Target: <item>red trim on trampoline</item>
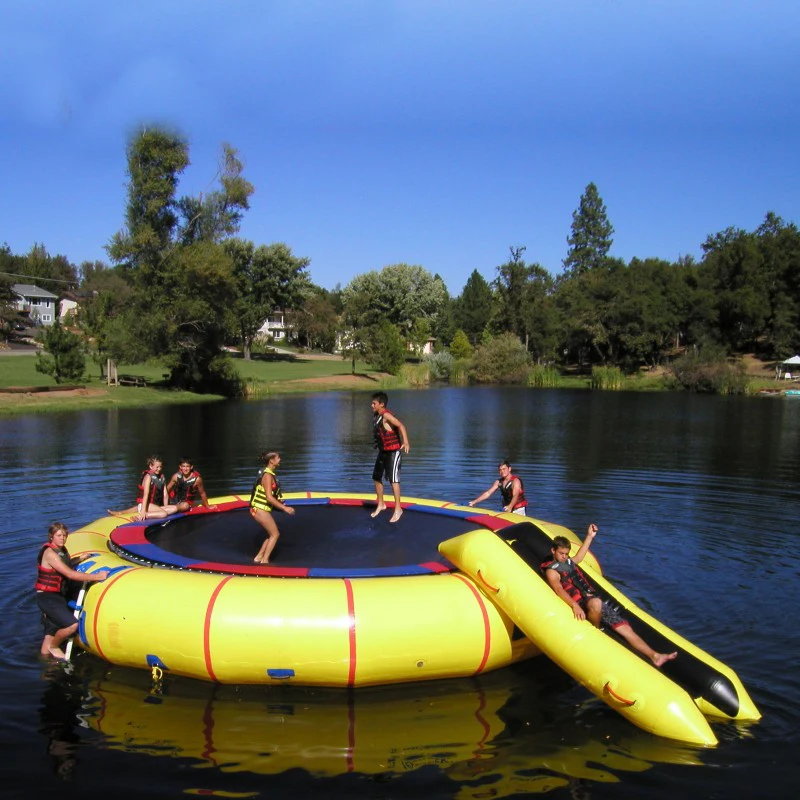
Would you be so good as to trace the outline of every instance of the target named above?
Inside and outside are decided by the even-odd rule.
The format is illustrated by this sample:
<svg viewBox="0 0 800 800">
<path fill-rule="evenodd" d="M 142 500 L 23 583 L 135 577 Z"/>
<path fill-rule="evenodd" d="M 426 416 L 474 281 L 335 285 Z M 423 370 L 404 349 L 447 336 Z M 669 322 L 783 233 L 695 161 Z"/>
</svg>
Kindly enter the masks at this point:
<svg viewBox="0 0 800 800">
<path fill-rule="evenodd" d="M 225 584 L 233 577 L 229 575 L 219 583 L 212 594 L 206 609 L 203 632 L 203 643 L 204 657 L 207 671 L 211 680 L 216 682 L 217 678 L 213 670 L 210 648 L 210 628 L 213 609 L 217 598 Z"/>
<path fill-rule="evenodd" d="M 480 674 L 486 666 L 490 652 L 491 640 L 491 630 L 487 611 L 483 596 L 480 593 L 474 583 L 465 576 L 458 573 L 452 573 L 458 578 L 469 588 L 478 604 L 483 618 L 485 639 L 483 656 L 479 665 L 474 674 Z"/>
<path fill-rule="evenodd" d="M 466 518 L 468 522 L 485 527 L 493 531 L 496 531 L 508 527 L 514 523 L 502 518 L 485 514 L 481 515 L 471 516 Z"/>
<path fill-rule="evenodd" d="M 98 623 L 101 605 L 109 589 L 126 575 L 138 571 L 137 568 L 132 567 L 121 572 L 107 580 L 102 582 L 102 590 L 95 606 L 92 629 L 92 635 L 95 649 L 100 657 L 107 661 L 109 661 L 99 643 L 98 628 Z"/>
<path fill-rule="evenodd" d="M 361 499 L 353 498 L 330 498 L 329 505 L 350 506 L 362 506 L 371 501 L 366 501 Z"/>
<path fill-rule="evenodd" d="M 454 568 L 453 566 L 449 566 L 438 562 L 426 562 L 419 565 L 420 567 L 430 571 L 434 573 L 441 573 L 452 572 Z"/>
<path fill-rule="evenodd" d="M 125 545 L 147 543 L 145 535 L 146 526 L 142 525 L 122 525 L 113 530 L 110 535 L 111 540 L 116 544 L 121 545 Z"/>
<path fill-rule="evenodd" d="M 355 679 L 357 655 L 356 650 L 356 624 L 354 602 L 354 596 L 352 582 L 348 579 L 344 579 L 344 583 L 346 592 L 348 617 L 349 617 L 349 628 L 348 632 L 349 642 L 349 661 L 348 686 L 353 687 Z"/>
<path fill-rule="evenodd" d="M 233 572 L 237 575 L 248 575 L 304 578 L 308 576 L 311 568 L 303 567 L 286 567 L 263 565 L 234 565 L 218 562 L 192 562 L 187 568 L 193 570 L 203 570 L 213 572 L 229 573 Z"/>
</svg>

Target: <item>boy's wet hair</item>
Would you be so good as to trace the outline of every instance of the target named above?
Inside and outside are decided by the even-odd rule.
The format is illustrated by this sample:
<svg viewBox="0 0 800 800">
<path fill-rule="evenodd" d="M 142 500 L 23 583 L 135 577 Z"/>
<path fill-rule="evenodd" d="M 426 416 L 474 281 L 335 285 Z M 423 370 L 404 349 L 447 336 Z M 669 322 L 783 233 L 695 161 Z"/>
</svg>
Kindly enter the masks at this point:
<svg viewBox="0 0 800 800">
<path fill-rule="evenodd" d="M 48 541 L 51 541 L 58 532 L 62 531 L 69 536 L 69 531 L 67 527 L 64 523 L 59 522 L 55 522 L 49 526 L 48 531 Z"/>
<path fill-rule="evenodd" d="M 552 550 L 560 549 L 561 548 L 565 548 L 569 551 L 571 548 L 571 542 L 565 537 L 560 535 L 553 538 L 552 543 Z"/>
<path fill-rule="evenodd" d="M 377 400 L 380 403 L 385 406 L 388 404 L 388 396 L 384 391 L 380 391 L 373 394 L 372 397 L 373 400 Z"/>
</svg>

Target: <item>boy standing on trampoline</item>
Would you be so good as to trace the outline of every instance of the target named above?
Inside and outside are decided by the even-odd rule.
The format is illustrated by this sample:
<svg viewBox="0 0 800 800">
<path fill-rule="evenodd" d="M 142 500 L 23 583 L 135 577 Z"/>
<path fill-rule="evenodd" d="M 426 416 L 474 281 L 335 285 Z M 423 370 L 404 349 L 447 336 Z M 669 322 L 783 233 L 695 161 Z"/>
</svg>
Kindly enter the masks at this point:
<svg viewBox="0 0 800 800">
<path fill-rule="evenodd" d="M 395 506 L 390 522 L 397 522 L 402 515 L 400 483 L 400 473 L 402 453 L 408 453 L 410 449 L 408 434 L 402 422 L 386 408 L 389 399 L 385 392 L 378 392 L 372 395 L 371 406 L 374 416 L 374 430 L 375 446 L 379 449 L 372 475 L 376 490 L 377 506 L 370 516 L 375 517 L 385 510 L 383 481 L 384 477 L 391 484 Z"/>
</svg>

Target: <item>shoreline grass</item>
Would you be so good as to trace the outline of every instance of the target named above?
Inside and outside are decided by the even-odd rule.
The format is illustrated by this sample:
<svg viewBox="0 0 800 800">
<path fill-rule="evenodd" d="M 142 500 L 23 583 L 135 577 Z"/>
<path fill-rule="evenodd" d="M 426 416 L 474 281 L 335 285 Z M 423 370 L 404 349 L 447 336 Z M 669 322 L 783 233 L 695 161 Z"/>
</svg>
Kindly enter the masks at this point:
<svg viewBox="0 0 800 800">
<path fill-rule="evenodd" d="M 244 400 L 267 398 L 275 395 L 340 391 L 370 391 L 429 387 L 430 370 L 425 365 L 407 365 L 400 377 L 374 372 L 364 363 L 357 362 L 354 376 L 350 360 L 335 358 L 311 358 L 304 354 L 284 355 L 258 356 L 250 361 L 234 357 L 233 362 L 245 385 Z M 145 378 L 147 387 L 109 386 L 99 376 L 99 369 L 92 364 L 94 374 L 81 384 L 83 388 L 56 394 L 51 391 L 38 393 L 0 393 L 0 417 L 62 411 L 153 407 L 157 405 L 215 402 L 226 399 L 217 395 L 204 395 L 167 388 L 162 365 L 147 363 L 120 367 L 119 373 Z M 54 378 L 35 371 L 35 355 L 0 356 L 0 389 L 17 386 L 57 388 Z M 548 369 L 546 373 L 530 377 L 528 385 L 530 389 L 543 388 L 601 390 L 606 388 L 596 374 L 565 374 Z M 614 375 L 611 384 L 620 391 L 675 391 L 669 377 L 659 373 L 641 372 L 631 376 Z M 748 393 L 782 395 L 787 386 L 769 377 L 750 375 Z M 457 372 L 450 375 L 450 385 L 466 385 Z"/>
</svg>

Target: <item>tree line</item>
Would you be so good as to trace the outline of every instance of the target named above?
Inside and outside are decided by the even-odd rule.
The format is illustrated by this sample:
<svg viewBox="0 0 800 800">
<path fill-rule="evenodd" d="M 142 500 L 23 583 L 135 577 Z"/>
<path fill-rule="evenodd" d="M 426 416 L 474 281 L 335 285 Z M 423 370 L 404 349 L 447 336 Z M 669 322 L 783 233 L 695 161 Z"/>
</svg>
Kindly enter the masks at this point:
<svg viewBox="0 0 800 800">
<path fill-rule="evenodd" d="M 141 128 L 127 146 L 127 200 L 124 224 L 106 246 L 111 264 L 87 261 L 76 267 L 63 255 L 50 256 L 40 243 L 23 256 L 0 247 L 0 318 L 11 321 L 10 284 L 31 281 L 55 293 L 79 289 L 81 344 L 100 365 L 109 357 L 122 364 L 158 358 L 168 371 L 170 384 L 196 391 L 236 393 L 238 377 L 222 346 L 236 343 L 248 359 L 260 326 L 276 308 L 286 309 L 288 326 L 305 346 L 331 351 L 335 349 L 353 361 L 361 357 L 377 368 L 396 373 L 409 355 L 421 355 L 427 343 L 457 359 L 520 361 L 510 374 L 518 376 L 526 363 L 586 369 L 599 364 L 631 372 L 686 352 L 705 353 L 720 358 L 745 351 L 780 360 L 800 350 L 800 231 L 770 211 L 754 232 L 731 227 L 707 237 L 701 259 L 633 258 L 627 263 L 610 255 L 614 230 L 596 185 L 588 184 L 573 215 L 562 272 L 556 277 L 540 264 L 526 259 L 525 245 L 511 246 L 506 261 L 494 267 L 490 281 L 475 267 L 458 295 L 452 298 L 442 278 L 419 265 L 396 264 L 355 276 L 346 286 L 329 291 L 312 284 L 308 258 L 296 256 L 286 243 L 259 244 L 237 237 L 253 191 L 236 148 L 223 143 L 212 191 L 196 197 L 178 195 L 179 177 L 189 164 L 189 145 L 181 135 L 159 128 Z"/>
</svg>

